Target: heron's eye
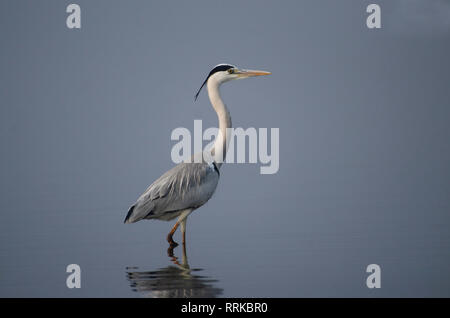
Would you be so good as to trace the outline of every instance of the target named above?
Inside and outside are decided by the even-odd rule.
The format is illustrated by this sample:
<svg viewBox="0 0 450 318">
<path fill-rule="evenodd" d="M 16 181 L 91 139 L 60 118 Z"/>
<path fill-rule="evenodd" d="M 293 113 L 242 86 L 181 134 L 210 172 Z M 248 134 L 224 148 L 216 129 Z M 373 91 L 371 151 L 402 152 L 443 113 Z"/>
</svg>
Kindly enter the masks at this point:
<svg viewBox="0 0 450 318">
<path fill-rule="evenodd" d="M 228 69 L 228 73 L 231 74 L 235 73 L 234 72 L 234 69 Z"/>
</svg>

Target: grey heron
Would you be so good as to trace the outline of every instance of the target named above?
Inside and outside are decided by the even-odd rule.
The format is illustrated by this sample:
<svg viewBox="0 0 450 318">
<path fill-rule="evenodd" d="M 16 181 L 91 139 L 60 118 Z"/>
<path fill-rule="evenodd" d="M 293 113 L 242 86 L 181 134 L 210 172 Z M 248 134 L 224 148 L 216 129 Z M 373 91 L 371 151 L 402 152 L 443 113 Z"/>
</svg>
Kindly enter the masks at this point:
<svg viewBox="0 0 450 318">
<path fill-rule="evenodd" d="M 231 119 L 230 114 L 220 95 L 219 87 L 223 83 L 233 80 L 272 74 L 270 72 L 239 69 L 235 65 L 225 64 L 219 64 L 212 69 L 195 96 L 195 101 L 203 88 L 206 84 L 210 101 L 218 117 L 219 131 L 210 153 L 203 152 L 192 156 L 190 162 L 183 162 L 172 168 L 151 184 L 130 208 L 123 223 L 133 223 L 145 219 L 156 219 L 168 221 L 178 218 L 175 224 L 167 236 L 167 240 L 171 246 L 179 245 L 172 239 L 175 232 L 181 224 L 183 245 L 185 245 L 186 222 L 189 214 L 203 205 L 211 198 L 215 191 L 220 177 L 220 169 L 225 159 L 226 151 L 230 140 L 229 129 L 231 125 Z"/>
</svg>

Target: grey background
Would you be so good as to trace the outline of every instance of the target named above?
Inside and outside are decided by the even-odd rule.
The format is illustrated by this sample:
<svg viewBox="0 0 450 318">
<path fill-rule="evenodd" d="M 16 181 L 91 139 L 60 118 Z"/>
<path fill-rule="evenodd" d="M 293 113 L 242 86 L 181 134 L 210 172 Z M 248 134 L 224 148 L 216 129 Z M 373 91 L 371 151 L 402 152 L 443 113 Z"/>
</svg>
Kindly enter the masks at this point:
<svg viewBox="0 0 450 318">
<path fill-rule="evenodd" d="M 0 296 L 131 297 L 146 295 L 133 292 L 127 277 L 128 265 L 141 271 L 156 271 L 172 264 L 166 254 L 165 236 L 172 224 L 146 221 L 127 226 L 122 223 L 129 206 L 153 180 L 172 166 L 170 132 L 177 127 L 193 128 L 193 119 L 203 119 L 203 128 L 216 126 L 216 116 L 203 92 L 195 104 L 192 98 L 213 65 L 223 62 L 273 72 L 270 77 L 228 83 L 221 89 L 236 127 L 280 127 L 280 171 L 274 175 L 259 175 L 259 165 L 225 165 L 215 197 L 188 218 L 188 253 L 190 265 L 214 283 L 223 296 L 276 297 L 326 296 L 391 297 L 450 296 L 450 216 L 450 142 L 449 108 L 450 52 L 450 1 L 375 1 L 382 6 L 382 30 L 366 29 L 366 6 L 373 1 L 80 1 L 82 12 L 82 30 L 69 30 L 65 25 L 67 1 L 1 1 L 0 6 L 0 210 Z M 67 290 L 65 267 L 74 262 L 82 267 L 82 289 Z M 365 285 L 367 264 L 378 263 L 382 269 L 382 289 L 370 290 Z"/>
</svg>

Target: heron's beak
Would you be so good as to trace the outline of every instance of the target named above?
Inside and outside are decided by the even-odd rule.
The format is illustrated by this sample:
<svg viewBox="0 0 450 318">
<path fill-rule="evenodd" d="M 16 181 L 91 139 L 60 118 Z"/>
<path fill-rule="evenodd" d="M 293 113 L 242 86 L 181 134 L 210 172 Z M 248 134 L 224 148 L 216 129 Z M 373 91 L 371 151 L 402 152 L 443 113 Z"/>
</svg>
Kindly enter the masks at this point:
<svg viewBox="0 0 450 318">
<path fill-rule="evenodd" d="M 263 71 L 257 70 L 240 70 L 237 72 L 238 78 L 245 78 L 258 76 L 269 75 L 272 73 L 270 72 Z"/>
</svg>

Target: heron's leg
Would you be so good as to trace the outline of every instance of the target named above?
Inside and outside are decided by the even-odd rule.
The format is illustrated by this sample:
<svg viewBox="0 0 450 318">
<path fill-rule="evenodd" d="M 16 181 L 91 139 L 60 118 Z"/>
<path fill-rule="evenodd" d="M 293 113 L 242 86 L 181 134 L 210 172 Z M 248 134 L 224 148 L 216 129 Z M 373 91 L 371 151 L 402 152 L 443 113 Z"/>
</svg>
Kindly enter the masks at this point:
<svg viewBox="0 0 450 318">
<path fill-rule="evenodd" d="M 175 246 L 179 245 L 172 239 L 173 235 L 177 229 L 180 224 L 182 225 L 183 239 L 183 244 L 185 241 L 185 224 L 187 216 L 194 210 L 192 209 L 187 209 L 183 211 L 178 218 L 176 223 L 170 232 L 167 237 L 167 240 L 171 246 Z"/>
<path fill-rule="evenodd" d="M 177 221 L 167 236 L 167 240 L 171 246 L 175 246 L 174 247 L 178 245 L 173 239 L 173 235 L 177 229 L 180 224 L 181 223 Z"/>
<path fill-rule="evenodd" d="M 186 227 L 187 215 L 181 222 L 182 241 L 183 246 L 185 246 L 186 240 Z"/>
</svg>

